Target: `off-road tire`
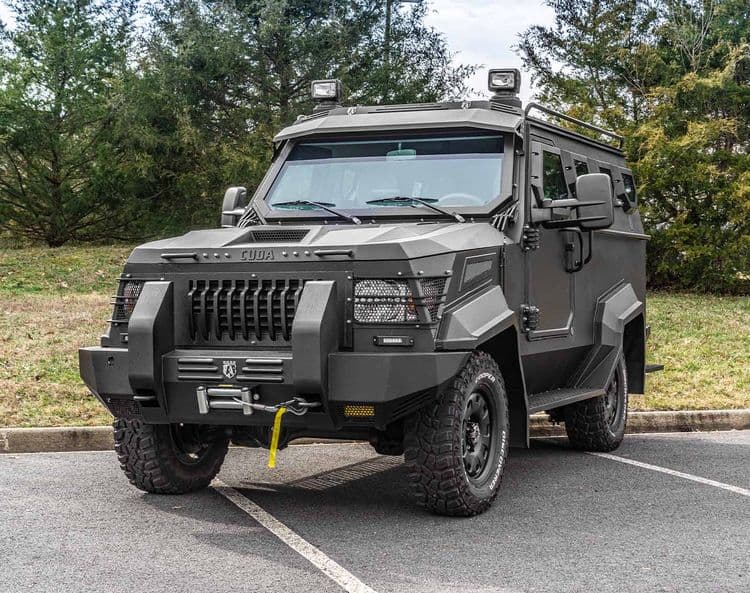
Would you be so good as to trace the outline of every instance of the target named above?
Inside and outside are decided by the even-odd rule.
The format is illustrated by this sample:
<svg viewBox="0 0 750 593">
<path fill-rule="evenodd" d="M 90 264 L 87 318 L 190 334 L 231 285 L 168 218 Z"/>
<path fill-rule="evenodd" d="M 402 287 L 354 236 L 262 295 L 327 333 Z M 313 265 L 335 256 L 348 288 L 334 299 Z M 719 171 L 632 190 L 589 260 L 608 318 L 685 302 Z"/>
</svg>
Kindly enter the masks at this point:
<svg viewBox="0 0 750 593">
<path fill-rule="evenodd" d="M 472 516 L 484 512 L 490 507 L 498 492 L 509 446 L 509 426 L 507 397 L 503 380 L 497 364 L 488 353 L 474 351 L 464 367 L 451 381 L 438 399 L 418 411 L 408 419 L 405 428 L 405 461 L 414 496 L 419 505 L 434 513 L 452 516 Z M 484 469 L 476 479 L 470 477 L 464 460 L 466 432 L 467 405 L 478 390 L 484 393 L 493 421 L 488 430 L 491 443 Z"/>
<path fill-rule="evenodd" d="M 182 494 L 206 488 L 219 471 L 228 448 L 228 439 L 211 440 L 195 460 L 187 460 L 176 444 L 170 425 L 150 425 L 136 419 L 116 419 L 113 424 L 114 430 L 115 449 L 121 467 L 131 484 L 146 492 L 160 494 Z"/>
<path fill-rule="evenodd" d="M 625 358 L 621 356 L 617 364 L 612 378 L 604 395 L 570 404 L 564 408 L 565 427 L 571 447 L 585 451 L 606 452 L 615 450 L 623 441 L 627 419 L 628 395 L 628 385 Z M 607 407 L 608 394 L 612 389 L 616 396 L 616 410 L 613 418 Z"/>
</svg>

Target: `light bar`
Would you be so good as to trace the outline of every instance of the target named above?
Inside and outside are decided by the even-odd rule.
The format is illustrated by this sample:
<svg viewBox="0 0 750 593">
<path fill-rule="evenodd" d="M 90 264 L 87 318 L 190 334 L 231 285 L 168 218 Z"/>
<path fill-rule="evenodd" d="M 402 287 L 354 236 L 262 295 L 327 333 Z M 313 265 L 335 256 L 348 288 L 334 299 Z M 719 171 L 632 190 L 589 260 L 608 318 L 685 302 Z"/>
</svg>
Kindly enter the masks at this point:
<svg viewBox="0 0 750 593">
<path fill-rule="evenodd" d="M 311 93 L 313 101 L 327 101 L 340 102 L 342 93 L 341 90 L 342 88 L 341 81 L 337 79 L 328 79 L 326 80 L 317 80 L 312 82 L 311 87 Z"/>
<path fill-rule="evenodd" d="M 516 93 L 520 91 L 521 78 L 519 69 L 493 69 L 489 71 L 488 80 L 488 89 L 495 92 Z"/>
</svg>

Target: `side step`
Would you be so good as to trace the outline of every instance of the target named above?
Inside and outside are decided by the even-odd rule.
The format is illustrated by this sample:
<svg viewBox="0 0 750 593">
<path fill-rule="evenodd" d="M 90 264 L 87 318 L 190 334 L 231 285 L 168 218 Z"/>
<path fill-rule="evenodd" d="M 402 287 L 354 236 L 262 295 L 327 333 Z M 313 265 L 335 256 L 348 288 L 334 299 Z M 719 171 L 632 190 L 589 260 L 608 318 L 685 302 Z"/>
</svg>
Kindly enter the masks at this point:
<svg viewBox="0 0 750 593">
<path fill-rule="evenodd" d="M 579 401 L 603 395 L 606 392 L 602 389 L 593 389 L 592 388 L 562 388 L 534 394 L 529 394 L 528 399 L 528 410 L 529 414 L 546 411 Z"/>
<path fill-rule="evenodd" d="M 645 367 L 645 373 L 651 373 L 660 371 L 664 369 L 664 365 L 662 364 L 646 364 Z"/>
</svg>

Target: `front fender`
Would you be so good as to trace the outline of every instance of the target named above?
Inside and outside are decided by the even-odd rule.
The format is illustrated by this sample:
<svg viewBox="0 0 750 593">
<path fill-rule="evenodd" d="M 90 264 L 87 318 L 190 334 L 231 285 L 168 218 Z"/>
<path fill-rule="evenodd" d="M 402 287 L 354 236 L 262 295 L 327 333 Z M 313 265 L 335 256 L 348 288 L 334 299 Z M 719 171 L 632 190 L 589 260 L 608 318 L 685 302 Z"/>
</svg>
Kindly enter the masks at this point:
<svg viewBox="0 0 750 593">
<path fill-rule="evenodd" d="M 509 328 L 517 325 L 515 312 L 509 308 L 501 287 L 495 286 L 470 301 L 446 313 L 440 327 L 439 333 L 436 341 L 438 348 L 445 350 L 472 350 Z"/>
</svg>

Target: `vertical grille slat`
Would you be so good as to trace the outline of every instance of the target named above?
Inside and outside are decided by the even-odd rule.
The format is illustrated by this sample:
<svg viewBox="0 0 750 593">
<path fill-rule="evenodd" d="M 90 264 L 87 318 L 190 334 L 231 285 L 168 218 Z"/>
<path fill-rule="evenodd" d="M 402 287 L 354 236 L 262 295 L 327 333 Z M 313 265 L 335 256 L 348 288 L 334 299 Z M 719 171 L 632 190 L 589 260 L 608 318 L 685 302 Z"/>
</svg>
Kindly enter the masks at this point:
<svg viewBox="0 0 750 593">
<path fill-rule="evenodd" d="M 236 279 L 231 282 L 231 287 L 227 293 L 226 302 L 226 309 L 228 329 L 229 336 L 231 340 L 235 339 L 234 323 L 233 306 L 233 300 L 234 294 L 236 290 Z"/>
<path fill-rule="evenodd" d="M 273 309 L 274 311 L 273 302 L 273 298 L 276 288 L 275 283 L 272 280 L 270 290 L 268 290 L 266 294 L 267 306 L 268 324 L 268 328 L 269 336 L 271 340 L 276 340 L 275 329 L 275 325 L 273 315 Z"/>
<path fill-rule="evenodd" d="M 198 318 L 198 321 L 200 332 L 204 339 L 208 339 L 208 315 L 206 307 L 206 294 L 208 289 L 205 284 L 199 292 L 199 302 L 200 306 Z"/>
<path fill-rule="evenodd" d="M 212 317 L 214 324 L 214 332 L 217 336 L 221 334 L 220 318 L 221 314 L 220 297 L 219 299 L 223 286 L 223 284 L 220 280 L 215 288 L 213 296 L 213 313 Z"/>
<path fill-rule="evenodd" d="M 286 296 L 289 290 L 289 280 L 284 280 L 284 287 L 280 294 L 281 327 L 282 331 L 283 339 L 288 341 L 290 338 L 287 322 L 287 317 L 286 302 L 287 304 Z"/>
<path fill-rule="evenodd" d="M 253 294 L 253 311 L 254 327 L 256 339 L 260 340 L 262 336 L 261 325 L 261 320 L 259 306 L 259 301 L 260 295 L 262 288 L 262 284 L 263 283 L 259 282 L 257 287 Z"/>
<path fill-rule="evenodd" d="M 247 294 L 250 289 L 249 283 L 248 285 L 247 283 L 240 293 L 240 300 L 239 304 L 241 329 L 243 337 L 246 341 L 249 337 L 249 325 L 247 319 L 247 314 L 246 310 L 247 302 Z"/>
<path fill-rule="evenodd" d="M 291 329 L 304 283 L 302 279 L 261 279 L 205 280 L 191 281 L 187 292 L 190 314 L 189 327 L 192 338 L 200 342 L 233 341 L 241 337 L 245 340 L 253 339 L 263 343 L 289 342 L 291 338 Z"/>
<path fill-rule="evenodd" d="M 197 283 L 190 282 L 190 289 L 188 293 L 188 298 L 190 303 L 189 330 L 191 336 L 195 336 L 198 331 L 195 324 L 195 313 L 194 309 L 195 295 L 197 288 Z"/>
</svg>

